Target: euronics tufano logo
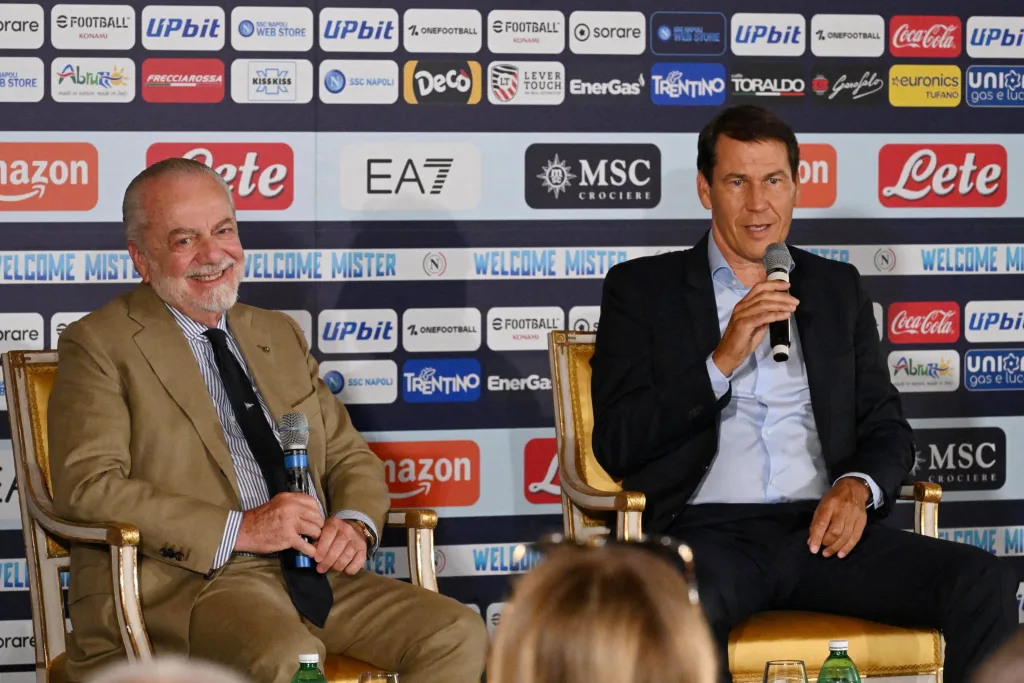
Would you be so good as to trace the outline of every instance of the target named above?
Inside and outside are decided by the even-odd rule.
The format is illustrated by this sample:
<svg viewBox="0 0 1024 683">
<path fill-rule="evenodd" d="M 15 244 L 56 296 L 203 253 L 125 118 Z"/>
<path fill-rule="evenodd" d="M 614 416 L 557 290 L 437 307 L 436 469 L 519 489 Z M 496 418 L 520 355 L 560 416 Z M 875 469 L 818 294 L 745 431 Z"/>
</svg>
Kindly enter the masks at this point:
<svg viewBox="0 0 1024 683">
<path fill-rule="evenodd" d="M 891 67 L 889 73 L 889 100 L 891 105 L 897 107 L 955 107 L 959 105 L 962 97 L 962 75 L 959 65 L 918 65 L 896 64 Z"/>
</svg>

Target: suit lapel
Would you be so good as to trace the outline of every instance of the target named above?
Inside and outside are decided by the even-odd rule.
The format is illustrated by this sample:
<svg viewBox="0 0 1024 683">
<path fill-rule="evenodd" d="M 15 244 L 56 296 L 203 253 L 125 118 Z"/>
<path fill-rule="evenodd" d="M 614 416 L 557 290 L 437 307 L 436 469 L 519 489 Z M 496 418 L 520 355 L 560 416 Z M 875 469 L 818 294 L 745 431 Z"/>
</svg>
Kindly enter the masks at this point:
<svg viewBox="0 0 1024 683">
<path fill-rule="evenodd" d="M 682 252 L 683 265 L 682 273 L 687 285 L 684 297 L 685 304 L 689 312 L 693 327 L 693 335 L 701 352 L 705 354 L 710 353 L 717 345 L 721 338 L 717 308 L 708 259 L 708 245 L 709 233 L 705 233 L 704 237 L 698 241 L 692 249 Z"/>
<path fill-rule="evenodd" d="M 830 455 L 830 423 L 829 386 L 830 372 L 827 355 L 823 351 L 829 347 L 830 342 L 827 336 L 827 314 L 831 307 L 824 294 L 825 290 L 807 282 L 807 264 L 801 253 L 795 249 L 791 251 L 796 265 L 791 274 L 791 292 L 800 302 L 795 315 L 811 397 L 812 409 L 824 456 L 827 463 Z"/>
<path fill-rule="evenodd" d="M 198 365 L 185 336 L 166 307 L 149 285 L 140 285 L 129 300 L 129 316 L 141 325 L 142 329 L 134 335 L 134 341 L 169 394 L 188 417 L 211 455 L 227 478 L 239 499 L 239 488 L 232 458 L 223 434 L 223 429 Z"/>
</svg>

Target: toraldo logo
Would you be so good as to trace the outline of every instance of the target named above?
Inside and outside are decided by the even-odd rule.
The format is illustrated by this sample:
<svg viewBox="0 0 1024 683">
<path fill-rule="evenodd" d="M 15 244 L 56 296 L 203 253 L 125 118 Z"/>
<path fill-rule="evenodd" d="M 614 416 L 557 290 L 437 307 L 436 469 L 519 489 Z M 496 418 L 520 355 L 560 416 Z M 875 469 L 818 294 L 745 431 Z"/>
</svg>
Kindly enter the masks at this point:
<svg viewBox="0 0 1024 683">
<path fill-rule="evenodd" d="M 410 104 L 428 104 L 432 103 L 451 104 L 476 104 L 480 102 L 482 90 L 482 68 L 478 61 L 421 61 L 413 60 L 404 65 L 404 100 Z"/>
<path fill-rule="evenodd" d="M 915 463 L 910 473 L 916 478 L 939 484 L 946 490 L 956 491 L 969 490 L 995 490 L 1003 487 L 1006 477 L 1006 436 L 1002 429 L 995 427 L 915 429 Z"/>
<path fill-rule="evenodd" d="M 98 199 L 98 152 L 92 144 L 78 142 L 16 142 L 0 144 L 0 211 L 87 211 L 95 207 Z"/>
<path fill-rule="evenodd" d="M 535 504 L 557 504 L 561 502 L 560 479 L 557 452 L 557 441 L 553 438 L 536 438 L 527 442 L 524 451 L 524 494 L 528 502 Z"/>
<path fill-rule="evenodd" d="M 890 208 L 965 207 L 988 208 L 1002 206 L 1007 198 L 1007 152 L 1003 146 L 996 144 L 888 144 L 881 148 L 878 159 L 879 199 L 882 205 Z"/>
<path fill-rule="evenodd" d="M 889 340 L 895 344 L 940 343 L 952 343 L 958 340 L 960 335 L 960 308 L 957 302 L 897 302 L 890 305 L 888 310 L 889 328 Z"/>
<path fill-rule="evenodd" d="M 147 166 L 168 158 L 178 157 L 200 161 L 217 171 L 231 188 L 237 210 L 284 210 L 292 205 L 294 194 L 294 167 L 293 152 L 290 146 L 284 143 L 158 143 L 150 146 L 147 152 Z"/>
<path fill-rule="evenodd" d="M 800 189 L 800 197 L 796 208 L 829 208 L 835 203 L 837 194 L 837 152 L 830 144 L 801 144 L 800 149 L 800 160 L 798 170 Z"/>
<path fill-rule="evenodd" d="M 383 462 L 392 508 L 438 507 L 464 507 L 474 505 L 480 497 L 480 450 L 477 442 L 466 440 L 454 441 L 394 442 L 372 442 L 367 445 Z"/>
</svg>

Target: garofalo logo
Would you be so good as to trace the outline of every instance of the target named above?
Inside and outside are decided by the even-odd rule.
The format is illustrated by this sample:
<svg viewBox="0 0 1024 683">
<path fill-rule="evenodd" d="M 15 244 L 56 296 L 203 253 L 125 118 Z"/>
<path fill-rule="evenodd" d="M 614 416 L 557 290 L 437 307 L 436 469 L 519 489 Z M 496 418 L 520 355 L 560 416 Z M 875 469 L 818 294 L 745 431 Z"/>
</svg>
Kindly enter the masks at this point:
<svg viewBox="0 0 1024 683">
<path fill-rule="evenodd" d="M 652 208 L 659 204 L 661 196 L 661 160 L 659 147 L 651 144 L 534 144 L 527 149 L 525 157 L 525 200 L 530 207 L 540 209 L 618 208 Z"/>
<path fill-rule="evenodd" d="M 1002 429 L 995 427 L 974 428 L 918 429 L 914 431 L 916 444 L 914 465 L 911 473 L 914 478 L 940 484 L 944 490 L 956 491 L 969 490 L 995 490 L 1003 487 L 1006 477 L 1006 436 Z"/>
</svg>

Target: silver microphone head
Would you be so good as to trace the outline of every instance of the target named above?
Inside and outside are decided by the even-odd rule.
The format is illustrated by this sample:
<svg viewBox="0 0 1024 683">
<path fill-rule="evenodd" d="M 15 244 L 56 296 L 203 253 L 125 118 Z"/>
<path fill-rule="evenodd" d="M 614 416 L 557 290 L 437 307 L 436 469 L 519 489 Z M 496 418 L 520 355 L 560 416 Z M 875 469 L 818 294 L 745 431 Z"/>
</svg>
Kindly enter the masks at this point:
<svg viewBox="0 0 1024 683">
<path fill-rule="evenodd" d="M 283 414 L 279 422 L 279 429 L 281 440 L 283 450 L 303 450 L 307 448 L 309 437 L 309 430 L 308 419 L 304 414 L 292 412 Z"/>
<path fill-rule="evenodd" d="M 785 243 L 781 242 L 776 242 L 768 245 L 762 260 L 766 273 L 771 273 L 774 271 L 782 271 L 788 274 L 793 263 L 791 255 Z"/>
</svg>

